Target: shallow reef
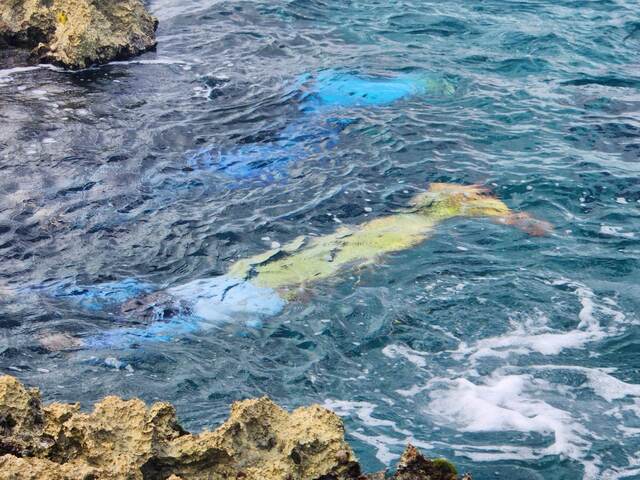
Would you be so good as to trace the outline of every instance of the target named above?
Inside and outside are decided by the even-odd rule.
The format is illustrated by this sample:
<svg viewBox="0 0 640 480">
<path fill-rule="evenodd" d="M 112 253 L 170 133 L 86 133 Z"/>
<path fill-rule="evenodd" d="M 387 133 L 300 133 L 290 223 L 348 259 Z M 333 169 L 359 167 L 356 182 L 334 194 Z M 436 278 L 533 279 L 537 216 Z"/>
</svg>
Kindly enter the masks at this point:
<svg viewBox="0 0 640 480">
<path fill-rule="evenodd" d="M 87 0 L 8 0 L 0 3 L 0 48 L 11 46 L 31 49 L 29 60 L 33 62 L 51 63 L 68 68 L 77 69 L 133 56 L 156 47 L 155 32 L 158 23 L 154 16 L 149 14 L 140 0 L 102 0 L 98 2 Z"/>
<path fill-rule="evenodd" d="M 337 414 L 317 405 L 299 408 L 289 414 L 266 397 L 237 402 L 232 405 L 229 419 L 215 430 L 194 434 L 188 433 L 178 424 L 174 407 L 168 403 L 160 402 L 148 407 L 139 399 L 124 400 L 115 396 L 108 396 L 96 404 L 90 413 L 81 412 L 79 404 L 54 403 L 43 406 L 38 388 L 26 388 L 15 377 L 3 376 L 0 380 L 0 479 L 5 480 L 55 480 L 122 479 L 216 480 L 227 479 L 262 480 L 379 480 L 387 478 L 385 472 L 368 475 L 363 474 L 351 447 L 345 442 L 343 425 Z M 444 459 L 427 460 L 415 447 L 409 445 L 400 460 L 395 473 L 390 477 L 396 480 L 454 480 L 458 478 L 455 467 Z M 466 474 L 462 479 L 471 480 Z"/>
</svg>

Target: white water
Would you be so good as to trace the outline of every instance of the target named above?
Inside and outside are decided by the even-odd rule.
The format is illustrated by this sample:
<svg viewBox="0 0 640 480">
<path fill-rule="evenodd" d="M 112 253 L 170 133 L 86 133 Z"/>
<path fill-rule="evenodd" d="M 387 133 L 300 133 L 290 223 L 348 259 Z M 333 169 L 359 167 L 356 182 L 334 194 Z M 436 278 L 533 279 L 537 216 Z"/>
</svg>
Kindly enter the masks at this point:
<svg viewBox="0 0 640 480">
<path fill-rule="evenodd" d="M 490 445 L 455 443 L 455 454 L 477 462 L 536 460 L 553 455 L 582 464 L 584 479 L 629 478 L 638 473 L 638 459 L 629 454 L 629 469 L 607 469 L 600 455 L 591 453 L 594 441 L 605 436 L 629 437 L 640 433 L 640 385 L 623 382 L 612 369 L 565 364 L 558 358 L 570 350 L 593 349 L 594 344 L 621 333 L 625 326 L 634 323 L 618 310 L 615 301 L 609 298 L 598 298 L 591 289 L 578 283 L 560 280 L 548 283 L 552 286 L 572 290 L 580 307 L 572 329 L 560 330 L 551 326 L 552 322 L 543 313 L 535 311 L 512 318 L 507 332 L 473 341 L 459 342 L 458 347 L 442 355 L 454 361 L 456 366 L 447 370 L 445 375 L 434 375 L 424 384 L 410 383 L 394 392 L 398 399 L 419 405 L 424 415 L 441 426 L 458 432 L 499 434 L 505 442 Z M 391 453 L 393 448 L 408 440 L 411 436 L 393 422 L 380 420 L 375 417 L 375 405 L 350 402 L 328 401 L 325 405 L 344 416 L 354 416 L 377 432 L 384 426 L 390 434 L 356 431 L 355 437 L 375 447 L 382 462 L 389 464 L 398 456 Z M 430 372 L 431 362 L 428 354 L 400 344 L 385 346 L 381 353 L 392 362 L 404 362 L 423 372 Z M 520 446 L 518 442 L 534 435 L 541 439 L 539 447 Z M 608 417 L 616 418 L 617 428 L 612 433 L 610 423 L 599 420 Z M 554 364 L 546 365 L 539 360 L 553 360 Z M 527 357 L 537 360 L 535 364 L 528 364 Z"/>
</svg>

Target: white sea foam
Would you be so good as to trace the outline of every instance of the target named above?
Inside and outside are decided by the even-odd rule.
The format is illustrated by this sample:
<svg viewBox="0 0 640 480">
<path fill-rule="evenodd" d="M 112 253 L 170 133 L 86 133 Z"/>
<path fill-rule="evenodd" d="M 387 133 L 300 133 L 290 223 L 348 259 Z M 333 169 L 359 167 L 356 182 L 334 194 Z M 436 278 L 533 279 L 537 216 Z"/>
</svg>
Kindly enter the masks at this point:
<svg viewBox="0 0 640 480">
<path fill-rule="evenodd" d="M 392 359 L 400 358 L 404 358 L 418 367 L 424 367 L 428 364 L 425 358 L 427 354 L 423 352 L 417 351 L 403 345 L 391 344 L 382 349 L 382 354 Z"/>
<path fill-rule="evenodd" d="M 601 340 L 616 333 L 619 325 L 625 318 L 623 314 L 609 306 L 600 304 L 597 308 L 599 313 L 612 319 L 611 325 L 603 327 L 595 315 L 594 293 L 589 289 L 583 286 L 578 286 L 575 290 L 582 307 L 578 315 L 579 322 L 574 330 L 564 331 L 558 331 L 549 327 L 549 318 L 540 311 L 522 321 L 511 320 L 512 330 L 503 335 L 482 339 L 472 344 L 462 342 L 453 357 L 459 359 L 467 358 L 474 363 L 483 357 L 492 357 L 506 358 L 512 354 L 523 355 L 535 352 L 545 355 L 556 355 L 566 349 L 574 349 L 583 348 L 589 343 Z"/>
<path fill-rule="evenodd" d="M 443 353 L 458 361 L 458 367 L 421 385 L 414 383 L 395 392 L 406 400 L 428 398 L 423 412 L 438 423 L 466 432 L 518 432 L 543 436 L 547 442 L 539 447 L 524 447 L 507 442 L 490 446 L 478 445 L 454 445 L 457 455 L 465 456 L 475 461 L 492 461 L 538 459 L 552 454 L 579 462 L 584 466 L 584 479 L 621 478 L 620 473 L 607 469 L 599 456 L 591 451 L 593 441 L 601 437 L 601 432 L 591 430 L 591 415 L 610 415 L 622 422 L 617 431 L 620 436 L 636 434 L 637 424 L 623 424 L 623 411 L 631 412 L 640 418 L 640 385 L 627 383 L 615 377 L 611 369 L 556 365 L 510 365 L 511 360 L 533 354 L 557 355 L 568 349 L 584 349 L 590 344 L 620 333 L 630 321 L 618 309 L 615 301 L 609 298 L 599 299 L 587 286 L 559 279 L 548 283 L 574 292 L 580 305 L 574 328 L 567 330 L 553 329 L 550 317 L 539 311 L 527 316 L 521 314 L 511 320 L 507 333 L 470 342 L 461 342 L 456 350 Z M 552 369 L 574 371 L 585 376 L 586 381 L 579 385 L 558 383 L 542 372 Z M 593 412 L 575 408 L 577 389 L 590 389 L 600 400 Z M 383 353 L 390 358 L 408 358 L 394 345 Z M 488 365 L 492 374 L 480 374 Z"/>
<path fill-rule="evenodd" d="M 600 229 L 600 233 L 604 235 L 619 237 L 624 238 L 635 238 L 635 234 L 632 232 L 624 232 L 622 228 L 623 227 L 613 226 L 601 225 Z"/>
<path fill-rule="evenodd" d="M 63 72 L 72 75 L 83 71 L 101 68 L 103 66 L 95 66 L 87 69 L 71 71 L 49 64 L 40 64 L 38 65 L 0 69 L 0 81 L 7 81 L 17 74 L 25 73 L 40 70 L 49 70 L 57 72 Z M 153 65 L 181 65 L 192 66 L 192 64 L 188 62 L 176 59 L 164 58 L 158 59 L 134 59 L 122 61 L 116 61 L 110 62 L 106 65 L 126 65 L 130 64 Z"/>
<path fill-rule="evenodd" d="M 615 472 L 609 475 L 601 477 L 606 480 L 611 479 L 611 480 L 626 479 L 632 478 L 636 479 L 640 477 L 640 468 L 633 468 L 635 469 L 630 469 L 623 472 Z M 640 452 L 638 452 L 639 457 L 640 456 Z"/>
<path fill-rule="evenodd" d="M 617 428 L 622 433 L 624 437 L 637 437 L 640 433 L 640 428 L 628 427 L 627 427 L 623 425 L 619 425 Z"/>
<path fill-rule="evenodd" d="M 494 374 L 475 383 L 465 378 L 458 378 L 453 380 L 439 379 L 430 382 L 433 388 L 430 392 L 431 401 L 428 406 L 428 413 L 439 417 L 446 422 L 453 422 L 461 431 L 474 432 L 513 431 L 545 434 L 553 436 L 552 445 L 531 453 L 536 457 L 547 455 L 563 455 L 573 458 L 582 458 L 589 444 L 581 437 L 588 432 L 572 416 L 569 412 L 556 407 L 534 396 L 534 392 L 554 389 L 552 385 L 547 382 L 528 375 L 504 375 Z"/>
<path fill-rule="evenodd" d="M 0 69 L 0 78 L 5 78 L 12 77 L 13 75 L 37 70 L 46 69 L 54 71 L 63 72 L 65 69 L 48 64 L 40 64 L 40 65 L 20 67 L 15 67 L 4 69 Z"/>
<path fill-rule="evenodd" d="M 396 438 L 385 435 L 368 435 L 358 431 L 354 431 L 350 434 L 359 440 L 372 446 L 376 449 L 376 458 L 386 465 L 390 464 L 399 456 L 391 452 L 390 447 L 394 445 L 398 445 L 402 443 Z"/>
<path fill-rule="evenodd" d="M 364 425 L 371 427 L 388 427 L 397 432 L 406 435 L 411 435 L 410 431 L 404 430 L 397 427 L 396 423 L 390 420 L 385 420 L 376 418 L 372 415 L 376 407 L 375 405 L 369 402 L 361 401 L 361 402 L 327 399 L 322 405 L 341 416 L 345 416 L 355 414 Z"/>
<path fill-rule="evenodd" d="M 593 291 L 581 284 L 565 280 L 549 281 L 548 285 L 561 287 L 563 292 L 573 292 L 580 307 L 575 319 L 563 319 L 565 324 L 573 320 L 573 328 L 562 330 L 554 326 L 549 316 L 540 311 L 514 316 L 506 333 L 472 342 L 461 342 L 456 350 L 437 354 L 456 361 L 456 365 L 428 381 L 418 382 L 411 378 L 405 388 L 395 389 L 399 401 L 414 403 L 422 402 L 424 414 L 443 426 L 453 427 L 465 433 L 502 432 L 507 440 L 492 445 L 454 444 L 455 453 L 477 462 L 493 462 L 511 460 L 537 460 L 551 455 L 581 463 L 585 480 L 629 478 L 637 470 L 630 453 L 628 468 L 610 469 L 592 447 L 594 442 L 613 435 L 622 438 L 630 438 L 638 434 L 638 421 L 640 417 L 640 386 L 616 378 L 614 369 L 566 365 L 527 365 L 523 358 L 533 354 L 549 357 L 560 354 L 569 349 L 591 348 L 591 344 L 622 332 L 634 320 L 626 318 L 612 298 L 598 298 Z M 412 440 L 409 433 L 398 428 L 395 422 L 375 417 L 375 405 L 368 402 L 333 401 L 324 402 L 341 416 L 356 416 L 364 426 L 352 435 L 375 448 L 377 457 L 385 464 L 390 464 L 401 443 Z M 402 358 L 424 374 L 429 366 L 429 354 L 412 349 L 400 344 L 390 344 L 381 353 L 392 362 Z M 518 439 L 531 434 L 545 438 L 545 444 L 533 447 L 518 445 Z M 609 415 L 618 423 L 614 426 L 595 420 Z M 588 390 L 593 394 L 585 411 L 582 398 Z M 550 370 L 574 372 L 568 375 L 553 375 Z M 581 383 L 574 383 L 579 374 L 585 377 Z"/>
<path fill-rule="evenodd" d="M 402 451 L 408 442 L 426 451 L 433 449 L 433 444 L 416 439 L 410 431 L 399 428 L 395 422 L 377 418 L 373 416 L 376 405 L 363 401 L 362 402 L 326 399 L 323 405 L 342 417 L 346 417 L 354 415 L 360 420 L 364 427 L 350 432 L 352 436 L 376 448 L 376 456 L 384 465 L 389 465 L 400 456 L 392 452 L 391 447 L 397 447 L 395 451 Z M 365 432 L 365 429 L 373 433 Z M 385 431 L 391 433 L 385 435 Z"/>
<path fill-rule="evenodd" d="M 132 64 L 149 65 L 192 65 L 192 63 L 181 60 L 176 59 L 164 58 L 159 58 L 155 59 L 134 59 L 119 61 L 113 61 L 108 63 L 107 65 L 128 65 Z M 99 68 L 98 66 L 93 68 Z"/>
<path fill-rule="evenodd" d="M 410 387 L 406 389 L 397 389 L 396 392 L 397 393 L 403 397 L 407 397 L 408 398 L 413 397 L 425 390 L 428 389 L 428 386 L 420 386 L 416 384 L 415 384 Z"/>
<path fill-rule="evenodd" d="M 476 462 L 502 461 L 515 459 L 522 460 L 534 460 L 538 458 L 532 448 L 524 447 L 502 446 L 497 447 L 489 446 L 466 446 L 452 445 L 454 449 L 456 456 L 466 457 Z"/>
<path fill-rule="evenodd" d="M 640 385 L 636 384 L 629 384 L 618 379 L 601 370 L 593 369 L 579 369 L 587 376 L 589 385 L 593 390 L 595 394 L 610 402 L 617 399 L 621 399 L 630 396 L 640 397 Z"/>
<path fill-rule="evenodd" d="M 576 371 L 586 376 L 587 380 L 587 386 L 592 389 L 594 393 L 609 402 L 627 397 L 635 397 L 640 398 L 640 385 L 627 383 L 611 375 L 616 369 L 595 368 L 591 368 L 576 366 L 552 365 L 531 366 L 530 368 L 542 370 L 555 370 Z M 640 419 L 640 409 L 638 412 Z"/>
</svg>

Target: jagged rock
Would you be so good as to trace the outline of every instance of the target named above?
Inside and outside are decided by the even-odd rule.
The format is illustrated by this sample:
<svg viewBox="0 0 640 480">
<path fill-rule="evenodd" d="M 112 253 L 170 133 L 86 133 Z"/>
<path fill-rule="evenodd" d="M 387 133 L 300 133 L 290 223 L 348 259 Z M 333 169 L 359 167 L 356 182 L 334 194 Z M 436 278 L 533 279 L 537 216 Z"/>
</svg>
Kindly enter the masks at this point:
<svg viewBox="0 0 640 480">
<path fill-rule="evenodd" d="M 0 454 L 12 454 L 28 456 L 41 453 L 40 434 L 45 422 L 38 389 L 27 390 L 13 376 L 0 377 Z"/>
<path fill-rule="evenodd" d="M 43 407 L 38 389 L 27 389 L 12 376 L 0 377 L 0 480 L 120 480 L 215 480 L 232 479 L 255 480 L 383 480 L 384 474 L 365 476 L 360 473 L 360 467 L 351 449 L 344 439 L 344 428 L 340 419 L 332 412 L 317 405 L 299 408 L 289 414 L 265 397 L 233 403 L 229 419 L 216 430 L 195 434 L 188 433 L 178 425 L 173 405 L 160 402 L 148 407 L 139 399 L 125 400 L 111 395 L 97 403 L 91 413 L 81 412 L 79 404 L 53 403 Z M 455 467 L 443 460 L 427 460 L 410 445 L 402 458 L 394 480 L 455 480 Z"/>
<path fill-rule="evenodd" d="M 333 478 L 338 479 L 356 478 L 359 473 L 359 466 L 350 447 L 345 443 L 342 423 L 335 414 L 319 406 L 300 408 L 289 414 L 266 398 L 237 402 L 232 406 L 230 418 L 215 431 L 192 435 L 183 430 L 177 423 L 174 407 L 167 403 L 156 403 L 148 408 L 140 399 L 126 400 L 110 396 L 97 403 L 91 413 L 82 413 L 78 404 L 53 404 L 43 407 L 37 389 L 27 389 L 12 376 L 0 377 L 0 420 L 2 428 L 0 442 L 0 479 L 40 479 L 166 479 L 173 476 L 185 480 L 241 478 L 248 480 Z"/>
<path fill-rule="evenodd" d="M 396 472 L 392 480 L 458 480 L 457 471 L 454 465 L 446 459 L 435 459 L 431 460 L 424 457 L 414 446 L 409 444 L 406 448 L 398 464 Z M 471 480 L 471 475 L 465 474 L 462 480 Z"/>
<path fill-rule="evenodd" d="M 0 479 L 5 480 L 54 480 L 97 479 L 101 478 L 98 471 L 90 467 L 71 464 L 66 464 L 62 465 L 45 459 L 31 457 L 25 458 L 20 458 L 9 454 L 0 457 Z"/>
<path fill-rule="evenodd" d="M 147 12 L 140 0 L 3 0 L 0 4 L 0 49 L 3 44 L 31 48 L 31 61 L 51 63 L 75 69 L 125 58 L 135 55 L 155 47 L 155 31 L 157 27 L 157 20 Z"/>
</svg>

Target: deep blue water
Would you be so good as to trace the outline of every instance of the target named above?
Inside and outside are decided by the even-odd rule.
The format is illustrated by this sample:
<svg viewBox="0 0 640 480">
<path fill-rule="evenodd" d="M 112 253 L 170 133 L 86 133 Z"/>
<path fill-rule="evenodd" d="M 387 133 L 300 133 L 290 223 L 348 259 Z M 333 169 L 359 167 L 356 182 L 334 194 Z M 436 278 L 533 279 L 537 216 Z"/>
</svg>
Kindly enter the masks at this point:
<svg viewBox="0 0 640 480">
<path fill-rule="evenodd" d="M 108 393 L 174 401 L 184 426 L 196 430 L 223 420 L 232 400 L 266 394 L 288 408 L 319 401 L 342 415 L 355 450 L 368 471 L 392 464 L 409 440 L 429 455 L 446 455 L 479 479 L 640 479 L 640 20 L 636 1 L 309 1 L 256 1 L 152 0 L 148 6 L 160 18 L 158 49 L 136 59 L 76 73 L 47 68 L 0 69 L 0 370 L 42 388 L 46 400 L 81 401 L 86 406 Z M 396 254 L 367 269 L 316 285 L 304 301 L 293 303 L 258 329 L 232 323 L 132 349 L 92 349 L 58 352 L 45 350 L 38 340 L 60 331 L 83 337 L 111 330 L 122 322 L 111 314 L 34 293 L 33 286 L 55 283 L 90 285 L 131 278 L 166 287 L 221 274 L 235 261 L 304 234 L 327 234 L 342 224 L 357 224 L 398 210 L 432 181 L 486 184 L 510 206 L 553 223 L 553 234 L 534 238 L 514 229 L 479 219 L 450 220 L 420 247 Z M 304 93 L 295 86 L 300 76 L 330 69 L 374 76 L 426 75 L 453 87 L 404 98 L 383 106 L 356 105 L 337 113 L 338 130 L 304 120 Z M 279 170 L 240 179 L 215 168 L 215 157 L 194 162 L 194 152 L 241 152 L 291 139 L 286 133 L 301 122 L 304 127 L 295 159 Z"/>
</svg>

